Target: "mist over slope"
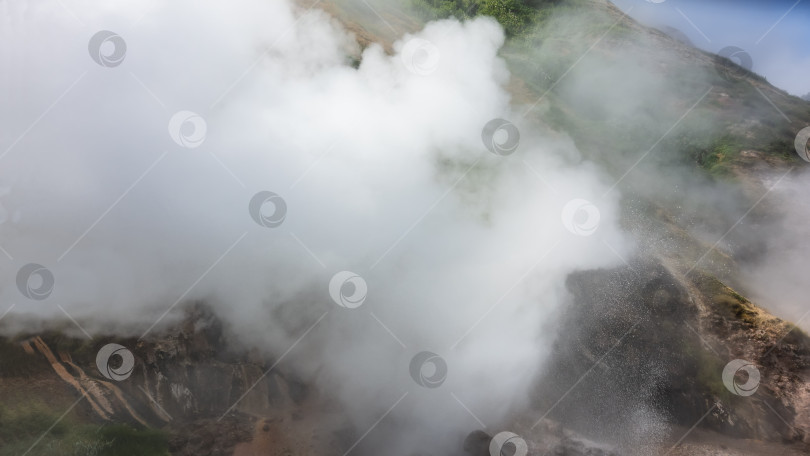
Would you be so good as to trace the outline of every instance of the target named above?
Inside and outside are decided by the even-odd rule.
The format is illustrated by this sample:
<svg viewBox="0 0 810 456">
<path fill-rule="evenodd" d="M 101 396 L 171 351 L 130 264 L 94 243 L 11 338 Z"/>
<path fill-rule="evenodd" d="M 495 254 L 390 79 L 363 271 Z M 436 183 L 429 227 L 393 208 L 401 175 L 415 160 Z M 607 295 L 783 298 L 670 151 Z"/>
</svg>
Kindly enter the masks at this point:
<svg viewBox="0 0 810 456">
<path fill-rule="evenodd" d="M 506 66 L 496 54 L 505 38 L 493 19 L 436 22 L 395 42 L 392 56 L 373 44 L 364 50 L 356 68 L 349 64 L 356 44 L 336 22 L 318 10 L 302 11 L 282 2 L 241 2 L 202 9 L 188 4 L 135 4 L 100 10 L 91 3 L 68 6 L 73 14 L 58 14 L 42 5 L 6 6 L 3 57 L 14 70 L 3 76 L 10 100 L 3 108 L 3 206 L 8 214 L 2 226 L 5 250 L 3 301 L 15 304 L 4 321 L 6 333 L 42 327 L 66 315 L 78 322 L 74 334 L 145 336 L 171 322 L 178 304 L 194 300 L 210 303 L 243 343 L 279 357 L 294 348 L 288 360 L 296 371 L 342 402 L 359 427 L 372 424 L 382 411 L 411 393 L 392 414 L 397 432 L 378 431 L 368 442 L 383 441 L 394 450 L 418 441 L 453 443 L 469 424 L 468 407 L 488 421 L 499 420 L 532 378 L 550 340 L 544 327 L 565 298 L 564 277 L 575 269 L 618 265 L 625 243 L 616 222 L 615 196 L 602 201 L 582 235 L 599 229 L 600 239 L 580 236 L 569 201 L 591 199 L 607 190 L 610 180 L 587 162 L 569 160 L 578 153 L 570 140 L 536 135 L 510 110 Z M 448 367 L 446 385 L 464 405 L 446 394 L 437 397 L 414 383 L 407 368 L 414 355 L 425 350 L 439 353 Z M 495 155 L 481 142 L 485 124 L 496 118 L 513 118 L 520 131 L 520 159 Z M 329 296 L 330 279 L 341 271 L 352 271 L 367 285 L 367 296 L 358 309 L 340 308 Z M 29 58 L 49 48 L 64 49 L 46 60 Z M 417 61 L 427 45 L 437 60 Z M 477 391 L 481 383 L 489 385 L 486 396 Z"/>
<path fill-rule="evenodd" d="M 790 240 L 801 233 L 802 204 L 786 214 L 772 209 L 772 185 L 803 193 L 802 163 L 785 143 L 810 116 L 808 105 L 795 98 L 773 98 L 793 120 L 786 123 L 756 91 L 774 89 L 754 73 L 729 70 L 714 57 L 632 22 L 604 2 L 564 2 L 518 32 L 505 30 L 492 17 L 449 18 L 423 23 L 389 3 L 335 2 L 321 9 L 284 2 L 237 1 L 222 5 L 131 3 L 102 7 L 90 1 L 58 9 L 36 4 L 4 4 L 1 55 L 13 70 L 0 74 L 7 102 L 0 110 L 0 244 L 5 252 L 1 332 L 8 336 L 56 328 L 80 339 L 156 343 L 142 352 L 161 354 L 161 338 L 176 330 L 189 303 L 205 303 L 222 322 L 230 350 L 253 350 L 335 402 L 355 433 L 342 451 L 373 454 L 456 454 L 470 429 L 533 428 L 514 417 L 550 414 L 532 408 L 539 378 L 573 376 L 559 394 L 598 365 L 615 341 L 649 341 L 631 333 L 636 302 L 656 304 L 637 269 L 669 279 L 673 305 L 694 305 L 698 272 L 742 286 L 779 315 L 800 320 L 802 283 L 782 271 L 802 271 L 806 257 Z M 581 397 L 637 398 L 600 436 L 616 431 L 627 452 L 664 442 L 671 417 L 655 406 L 673 368 L 646 362 L 646 354 L 627 357 L 645 369 L 620 389 L 586 385 Z M 665 312 L 640 326 L 654 343 L 669 342 L 675 360 L 687 365 L 701 341 L 681 337 L 687 330 Z M 673 315 L 703 330 L 705 310 L 696 305 Z M 695 422 L 709 398 L 688 397 L 690 409 L 675 423 Z M 742 411 L 736 433 L 758 418 L 763 408 Z M 574 416 L 586 431 L 593 422 L 574 408 L 550 417 Z M 706 427 L 720 429 L 739 415 L 709 417 Z M 722 382 L 699 377 L 693 397 Z M 556 369 L 571 340 L 570 372 Z M 758 437 L 783 436 L 767 421 Z M 250 410 L 239 398 L 220 412 Z"/>
</svg>

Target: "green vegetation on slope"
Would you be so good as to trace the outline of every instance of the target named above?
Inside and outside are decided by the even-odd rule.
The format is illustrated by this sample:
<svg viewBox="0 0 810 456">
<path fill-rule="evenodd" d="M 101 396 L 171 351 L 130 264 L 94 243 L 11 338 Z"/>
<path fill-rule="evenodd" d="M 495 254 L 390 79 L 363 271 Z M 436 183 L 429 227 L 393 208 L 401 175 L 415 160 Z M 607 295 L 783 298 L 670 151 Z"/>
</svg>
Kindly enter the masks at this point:
<svg viewBox="0 0 810 456">
<path fill-rule="evenodd" d="M 810 336 L 805 332 L 796 326 L 772 315 L 760 308 L 712 275 L 697 270 L 692 273 L 692 281 L 705 296 L 710 299 L 711 304 L 723 313 L 733 317 L 750 328 L 763 331 L 772 335 L 784 344 L 792 344 L 805 347 L 810 346 Z"/>
<path fill-rule="evenodd" d="M 11 456 L 26 453 L 33 456 L 138 456 L 143 455 L 168 456 L 168 435 L 160 430 L 138 429 L 120 424 L 93 425 L 81 423 L 69 415 L 59 419 L 63 413 L 35 400 L 28 400 L 24 406 L 18 405 L 16 407 L 0 404 L 0 456 Z"/>
<path fill-rule="evenodd" d="M 637 26 L 614 7 L 589 0 L 410 0 L 414 11 L 425 20 L 453 17 L 463 20 L 482 15 L 493 17 L 504 27 L 508 40 L 501 53 L 514 76 L 537 96 L 543 95 L 543 102 L 536 105 L 530 115 L 553 128 L 568 133 L 587 157 L 622 172 L 653 144 L 657 144 L 651 158 L 663 164 L 695 167 L 712 177 L 734 178 L 733 168 L 743 150 L 758 150 L 778 164 L 797 161 L 792 143 L 799 127 L 810 123 L 810 104 L 769 86 L 765 78 L 717 55 L 707 58 L 702 50 L 689 50 L 666 36 Z M 710 86 L 713 90 L 683 121 L 681 127 L 668 131 L 688 109 L 690 102 L 698 100 Z"/>
<path fill-rule="evenodd" d="M 454 17 L 461 20 L 468 19 L 480 15 L 490 16 L 496 19 L 503 27 L 507 35 L 511 37 L 524 34 L 532 26 L 546 18 L 550 13 L 550 8 L 561 3 L 561 0 L 412 0 L 415 9 L 425 19 L 432 19 Z"/>
</svg>

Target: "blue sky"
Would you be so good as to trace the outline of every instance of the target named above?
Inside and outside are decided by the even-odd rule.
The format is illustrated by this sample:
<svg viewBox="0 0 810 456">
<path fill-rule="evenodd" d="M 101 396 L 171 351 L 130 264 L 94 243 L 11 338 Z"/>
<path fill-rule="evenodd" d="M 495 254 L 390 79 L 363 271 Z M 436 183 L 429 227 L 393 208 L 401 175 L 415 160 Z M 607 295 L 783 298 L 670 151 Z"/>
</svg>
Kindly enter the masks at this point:
<svg viewBox="0 0 810 456">
<path fill-rule="evenodd" d="M 757 0 L 611 0 L 620 8 L 644 24 L 657 27 L 664 26 L 674 27 L 687 35 L 695 46 L 715 53 L 726 46 L 736 46 L 748 52 L 752 58 L 754 71 L 764 76 L 774 85 L 796 95 L 810 94 L 810 0 Z"/>
</svg>

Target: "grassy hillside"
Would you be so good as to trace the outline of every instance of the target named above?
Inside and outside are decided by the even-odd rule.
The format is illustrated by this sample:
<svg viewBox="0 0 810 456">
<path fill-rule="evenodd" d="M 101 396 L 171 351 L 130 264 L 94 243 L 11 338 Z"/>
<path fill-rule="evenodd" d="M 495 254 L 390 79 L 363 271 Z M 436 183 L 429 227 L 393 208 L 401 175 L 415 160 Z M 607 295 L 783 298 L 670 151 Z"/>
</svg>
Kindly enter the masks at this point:
<svg viewBox="0 0 810 456">
<path fill-rule="evenodd" d="M 541 22 L 551 14 L 553 8 L 563 4 L 567 6 L 573 3 L 560 0 L 412 0 L 414 7 L 424 19 L 432 19 L 454 17 L 461 20 L 467 19 L 480 15 L 493 16 L 504 28 L 508 36 L 514 36 L 526 34 L 533 26 Z"/>
<path fill-rule="evenodd" d="M 509 40 L 502 53 L 514 75 L 533 94 L 518 102 L 535 105 L 529 115 L 553 128 L 569 133 L 587 156 L 620 172 L 644 150 L 656 143 L 656 158 L 663 164 L 693 165 L 715 176 L 729 176 L 742 151 L 754 150 L 770 157 L 776 166 L 794 164 L 798 161 L 793 148 L 793 139 L 799 130 L 810 123 L 810 103 L 771 86 L 764 77 L 739 67 L 727 60 L 686 45 L 663 33 L 641 26 L 625 16 L 610 3 L 591 0 L 410 0 L 414 11 L 425 20 L 449 17 L 467 19 L 480 15 L 493 16 L 505 29 Z M 704 100 L 672 131 L 666 134 L 690 106 L 711 88 Z M 630 82 L 626 85 L 614 83 L 624 79 Z"/>
<path fill-rule="evenodd" d="M 60 417 L 65 411 L 52 403 L 44 404 L 41 399 L 29 398 L 23 405 L 11 406 L 6 404 L 0 405 L 0 456 L 7 456 L 25 454 L 47 456 L 138 456 L 143 455 L 168 456 L 168 434 L 158 430 L 138 429 L 122 424 L 108 424 L 104 425 L 88 424 L 80 417 L 69 413 L 64 417 Z M 64 408 L 69 408 L 69 403 Z"/>
</svg>

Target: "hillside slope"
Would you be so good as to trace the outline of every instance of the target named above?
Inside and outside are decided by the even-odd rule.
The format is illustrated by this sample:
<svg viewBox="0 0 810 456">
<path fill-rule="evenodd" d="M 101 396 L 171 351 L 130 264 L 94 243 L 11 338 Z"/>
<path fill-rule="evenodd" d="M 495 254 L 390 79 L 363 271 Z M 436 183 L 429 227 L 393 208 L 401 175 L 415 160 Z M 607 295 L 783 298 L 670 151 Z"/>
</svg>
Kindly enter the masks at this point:
<svg viewBox="0 0 810 456">
<path fill-rule="evenodd" d="M 775 207 L 757 204 L 777 178 L 803 165 L 792 148 L 795 134 L 810 122 L 810 103 L 775 88 L 761 77 L 633 21 L 608 2 L 579 0 L 536 4 L 544 11 L 530 23 L 514 23 L 502 55 L 512 73 L 508 86 L 522 128 L 573 140 L 581 154 L 571 162 L 594 162 L 614 179 L 614 190 L 622 195 L 623 223 L 638 245 L 637 254 L 618 269 L 581 271 L 570 276 L 566 285 L 573 300 L 558 318 L 558 339 L 533 392 L 503 426 L 525 437 L 531 454 L 588 455 L 648 454 L 806 454 L 810 449 L 810 337 L 748 299 L 739 266 L 763 250 L 756 223 L 736 227 L 741 215 L 754 223 L 775 217 Z M 65 335 L 59 328 L 43 333 L 20 333 L 0 340 L 0 454 L 84 455 L 126 454 L 227 455 L 344 455 L 365 432 L 346 423 L 338 406 L 286 366 L 238 343 L 238 336 L 205 306 L 192 303 L 182 324 L 142 339 L 115 340 L 133 352 L 134 370 L 124 381 L 114 381 L 98 369 L 96 355 L 111 340 L 99 337 L 91 341 Z M 339 0 L 317 3 L 353 33 L 362 47 L 378 42 L 389 54 L 402 34 L 417 31 L 430 16 L 456 15 L 410 4 Z M 722 370 L 731 359 L 748 359 L 762 375 L 755 395 L 735 395 L 723 384 Z M 458 454 L 488 455 L 490 434 L 471 426 L 469 440 L 459 443 Z M 732 207 L 717 209 L 716 200 Z"/>
</svg>

